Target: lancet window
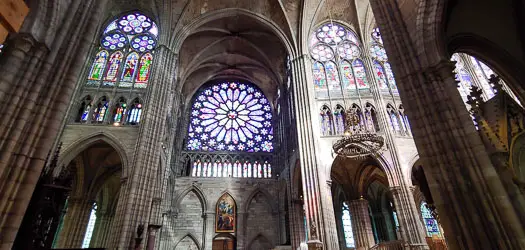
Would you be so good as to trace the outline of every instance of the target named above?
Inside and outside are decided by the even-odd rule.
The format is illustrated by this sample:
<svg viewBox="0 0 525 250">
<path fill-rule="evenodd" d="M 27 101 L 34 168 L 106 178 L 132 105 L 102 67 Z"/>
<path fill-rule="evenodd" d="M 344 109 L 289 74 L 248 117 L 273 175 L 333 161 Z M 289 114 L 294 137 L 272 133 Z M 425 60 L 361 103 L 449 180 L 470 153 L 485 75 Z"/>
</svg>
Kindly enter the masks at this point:
<svg viewBox="0 0 525 250">
<path fill-rule="evenodd" d="M 355 93 L 359 89 L 368 89 L 369 85 L 366 76 L 365 68 L 361 59 L 359 59 L 361 52 L 359 40 L 354 32 L 337 23 L 328 23 L 323 25 L 312 34 L 310 45 L 310 54 L 313 60 L 313 75 L 316 98 L 327 99 L 341 98 L 345 95 Z"/>
<path fill-rule="evenodd" d="M 109 106 L 109 100 L 104 96 L 100 98 L 98 102 L 94 108 L 92 118 L 92 122 L 95 123 L 103 123 L 107 114 L 108 104 Z"/>
<path fill-rule="evenodd" d="M 132 12 L 121 16 L 111 21 L 105 28 L 100 38 L 99 49 L 94 58 L 86 82 L 87 86 L 94 86 L 128 88 L 142 89 L 147 87 L 147 83 L 149 79 L 154 50 L 157 44 L 158 28 L 155 22 L 145 15 L 139 12 Z"/>
<path fill-rule="evenodd" d="M 425 202 L 423 202 L 420 207 L 421 213 L 425 224 L 427 235 L 428 237 L 432 237 L 434 235 L 439 235 L 440 233 L 439 226 L 437 221 L 433 216 L 429 209 L 428 210 L 427 206 Z"/>
<path fill-rule="evenodd" d="M 271 104 L 259 88 L 252 84 L 232 81 L 212 84 L 202 88 L 195 96 L 192 103 L 188 128 L 188 134 L 185 146 L 184 158 L 186 159 L 186 173 L 194 177 L 222 177 L 245 178 L 272 178 L 272 160 L 274 135 L 272 117 L 273 119 Z"/>
<path fill-rule="evenodd" d="M 89 248 L 90 246 L 91 239 L 93 235 L 93 232 L 95 227 L 95 223 L 97 218 L 96 213 L 97 209 L 97 205 L 95 202 L 92 207 L 88 222 L 82 245 L 82 248 Z"/>
<path fill-rule="evenodd" d="M 346 247 L 349 248 L 355 248 L 355 242 L 353 233 L 351 216 L 349 206 L 346 202 L 343 202 L 342 209 L 342 218 L 343 230 L 345 239 Z"/>
<path fill-rule="evenodd" d="M 369 50 L 370 55 L 373 60 L 375 76 L 377 80 L 378 84 L 378 88 L 381 90 L 386 90 L 397 91 L 396 81 L 395 80 L 394 75 L 385 50 L 383 46 L 383 42 L 378 28 L 375 28 L 372 34 L 372 42 Z"/>
<path fill-rule="evenodd" d="M 334 133 L 333 115 L 329 107 L 325 105 L 323 105 L 320 111 L 321 133 L 324 136 L 333 135 Z"/>
<path fill-rule="evenodd" d="M 114 125 L 118 125 L 123 121 L 123 117 L 126 111 L 127 104 L 125 99 L 121 97 L 114 107 L 113 116 L 113 121 Z"/>
<path fill-rule="evenodd" d="M 88 120 L 90 109 L 91 111 L 92 101 L 91 96 L 87 95 L 89 96 L 84 97 L 81 102 L 77 116 L 75 120 L 77 122 L 85 122 Z"/>
</svg>

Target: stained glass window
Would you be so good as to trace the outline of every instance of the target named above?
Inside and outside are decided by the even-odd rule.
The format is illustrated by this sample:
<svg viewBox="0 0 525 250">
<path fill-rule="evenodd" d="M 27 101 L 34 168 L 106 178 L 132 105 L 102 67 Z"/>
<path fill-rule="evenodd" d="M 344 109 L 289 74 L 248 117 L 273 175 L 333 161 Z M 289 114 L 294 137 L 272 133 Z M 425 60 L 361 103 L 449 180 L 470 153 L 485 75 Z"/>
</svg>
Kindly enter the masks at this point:
<svg viewBox="0 0 525 250">
<path fill-rule="evenodd" d="M 394 131 L 399 132 L 400 130 L 399 122 L 398 117 L 396 113 L 396 111 L 393 107 L 389 106 L 388 105 L 387 109 L 389 116 L 390 114 L 390 119 L 391 125 Z"/>
<path fill-rule="evenodd" d="M 142 105 L 138 99 L 135 99 L 132 105 L 131 105 L 127 115 L 127 123 L 133 125 L 135 125 L 139 123 L 141 118 L 142 110 Z"/>
<path fill-rule="evenodd" d="M 358 87 L 358 88 L 362 89 L 364 88 L 368 88 L 368 82 L 366 76 L 365 68 L 362 61 L 358 59 L 353 62 L 353 66 L 354 72 L 356 79 Z"/>
<path fill-rule="evenodd" d="M 132 86 L 132 82 L 135 76 L 137 65 L 138 60 L 139 56 L 136 52 L 131 52 L 128 56 L 125 63 L 124 69 L 122 73 L 121 80 L 119 86 L 122 87 L 130 87 Z"/>
<path fill-rule="evenodd" d="M 389 85 L 390 87 L 394 89 L 397 88 L 396 83 L 392 69 L 390 63 L 386 62 L 384 64 L 385 71 Z"/>
<path fill-rule="evenodd" d="M 146 53 L 148 54 L 143 55 L 140 61 L 135 87 L 140 88 L 145 88 L 150 74 L 150 68 L 152 61 L 153 57 L 150 53 Z"/>
<path fill-rule="evenodd" d="M 188 150 L 219 151 L 273 152 L 273 135 L 271 105 L 264 95 L 258 88 L 251 84 L 234 82 L 224 82 L 219 84 L 215 84 L 202 89 L 195 97 L 192 108 L 188 133 L 188 142 L 186 146 Z"/>
<path fill-rule="evenodd" d="M 125 114 L 126 106 L 127 106 L 126 101 L 124 98 L 121 98 L 115 106 L 115 108 L 113 116 L 113 121 L 114 125 L 120 125 L 120 124 L 122 121 L 123 115 Z"/>
<path fill-rule="evenodd" d="M 95 226 L 96 218 L 97 204 L 95 203 L 92 208 L 91 211 L 88 222 L 82 245 L 82 248 L 89 248 L 91 240 Z"/>
<path fill-rule="evenodd" d="M 373 40 L 379 43 L 379 44 L 383 44 L 383 41 L 380 33 L 379 28 L 377 28 L 377 27 L 373 29 L 372 36 Z"/>
<path fill-rule="evenodd" d="M 104 85 L 107 86 L 113 86 L 117 79 L 117 73 L 119 69 L 122 60 L 123 54 L 119 51 L 114 53 L 113 53 L 110 58 L 108 66 L 108 70 L 106 71 L 106 75 L 104 79 Z"/>
<path fill-rule="evenodd" d="M 362 63 L 358 58 L 361 52 L 358 39 L 354 32 L 336 23 L 328 23 L 321 26 L 311 37 L 310 50 L 313 61 L 313 74 L 316 93 L 316 98 L 328 99 L 342 98 L 345 93 L 351 91 L 355 94 L 357 81 L 359 88 L 364 88 L 367 86 L 364 68 Z M 358 68 L 355 68 L 356 63 Z"/>
<path fill-rule="evenodd" d="M 323 64 L 319 62 L 315 62 L 313 66 L 313 72 L 315 87 L 318 88 L 322 88 L 326 89 L 326 79 L 325 70 Z"/>
<path fill-rule="evenodd" d="M 93 122 L 101 123 L 104 122 L 105 117 L 107 113 L 108 106 L 108 102 L 106 99 L 106 97 L 102 97 L 98 103 L 97 104 L 93 113 Z"/>
<path fill-rule="evenodd" d="M 327 106 L 323 106 L 321 109 L 320 114 L 321 130 L 321 134 L 324 136 L 331 135 L 333 134 L 333 117 L 331 111 Z"/>
<path fill-rule="evenodd" d="M 102 86 L 112 86 L 125 87 L 146 88 L 151 69 L 150 69 L 153 58 L 153 51 L 157 45 L 158 27 L 150 18 L 138 12 L 133 12 L 121 16 L 108 24 L 100 38 L 101 51 L 97 55 L 91 69 L 88 79 L 88 85 L 97 85 L 102 82 Z M 119 66 L 124 60 L 124 67 Z M 112 51 L 111 58 L 108 51 Z"/>
<path fill-rule="evenodd" d="M 375 61 L 374 62 L 375 70 L 376 74 L 376 78 L 380 89 L 385 89 L 389 86 L 387 86 L 386 77 L 382 66 L 379 62 Z"/>
<path fill-rule="evenodd" d="M 346 247 L 349 248 L 355 248 L 355 242 L 353 233 L 351 216 L 348 204 L 345 202 L 343 202 L 342 211 L 342 218 L 343 230 L 345 239 Z"/>
<path fill-rule="evenodd" d="M 432 235 L 439 235 L 440 233 L 439 227 L 437 222 L 430 211 L 427 207 L 425 202 L 423 202 L 420 207 L 422 215 L 425 225 L 428 237 L 432 237 Z"/>
<path fill-rule="evenodd" d="M 104 72 L 106 63 L 108 56 L 108 52 L 104 50 L 99 52 L 96 56 L 90 71 L 89 78 L 87 79 L 92 80 L 101 80 Z"/>
<path fill-rule="evenodd" d="M 76 122 L 86 122 L 88 119 L 89 113 L 91 109 L 91 98 L 90 96 L 86 96 L 81 103 L 78 116 L 76 120 Z"/>
<path fill-rule="evenodd" d="M 335 111 L 334 110 L 335 124 L 335 133 L 339 135 L 343 134 L 345 132 L 344 119 L 344 109 L 341 105 L 337 105 Z"/>
</svg>

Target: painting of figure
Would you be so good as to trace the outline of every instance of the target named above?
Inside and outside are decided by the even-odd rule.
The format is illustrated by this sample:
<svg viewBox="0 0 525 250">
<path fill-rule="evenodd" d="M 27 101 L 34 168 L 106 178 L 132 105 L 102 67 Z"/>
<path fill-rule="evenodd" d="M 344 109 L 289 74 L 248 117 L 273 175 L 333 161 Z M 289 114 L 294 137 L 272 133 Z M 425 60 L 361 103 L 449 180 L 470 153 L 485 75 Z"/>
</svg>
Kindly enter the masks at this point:
<svg viewBox="0 0 525 250">
<path fill-rule="evenodd" d="M 216 232 L 235 232 L 236 216 L 236 212 L 235 203 L 232 197 L 228 194 L 224 194 L 217 202 L 216 213 Z"/>
</svg>

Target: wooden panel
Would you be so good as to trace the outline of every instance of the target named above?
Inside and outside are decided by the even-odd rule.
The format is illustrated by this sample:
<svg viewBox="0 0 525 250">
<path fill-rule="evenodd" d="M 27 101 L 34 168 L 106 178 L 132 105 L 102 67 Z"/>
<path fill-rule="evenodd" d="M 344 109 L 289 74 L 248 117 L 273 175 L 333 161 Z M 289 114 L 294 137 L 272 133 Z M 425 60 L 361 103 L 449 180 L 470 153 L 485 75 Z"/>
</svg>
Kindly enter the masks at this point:
<svg viewBox="0 0 525 250">
<path fill-rule="evenodd" d="M 5 40 L 9 32 L 6 27 L 4 27 L 0 22 L 0 44 L 2 44 Z"/>
<path fill-rule="evenodd" d="M 23 22 L 29 11 L 29 9 L 26 5 L 23 0 L 0 0 L 0 18 L 3 25 L 11 32 L 18 32 Z"/>
</svg>

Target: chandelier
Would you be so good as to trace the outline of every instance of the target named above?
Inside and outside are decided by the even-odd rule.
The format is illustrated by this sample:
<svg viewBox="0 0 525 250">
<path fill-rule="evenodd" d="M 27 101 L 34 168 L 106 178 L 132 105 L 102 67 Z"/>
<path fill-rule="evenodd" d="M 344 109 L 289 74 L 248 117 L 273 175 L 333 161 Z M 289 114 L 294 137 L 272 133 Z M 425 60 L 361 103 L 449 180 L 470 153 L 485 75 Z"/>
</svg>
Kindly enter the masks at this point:
<svg viewBox="0 0 525 250">
<path fill-rule="evenodd" d="M 333 146 L 333 149 L 336 154 L 348 158 L 356 158 L 361 159 L 379 152 L 384 144 L 384 138 L 374 133 L 369 133 L 360 123 L 362 118 L 357 113 L 355 108 L 348 108 L 345 113 L 345 130 L 343 138 L 339 139 Z"/>
</svg>

